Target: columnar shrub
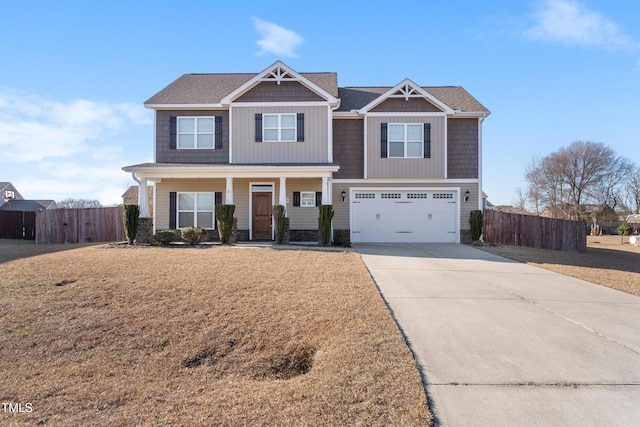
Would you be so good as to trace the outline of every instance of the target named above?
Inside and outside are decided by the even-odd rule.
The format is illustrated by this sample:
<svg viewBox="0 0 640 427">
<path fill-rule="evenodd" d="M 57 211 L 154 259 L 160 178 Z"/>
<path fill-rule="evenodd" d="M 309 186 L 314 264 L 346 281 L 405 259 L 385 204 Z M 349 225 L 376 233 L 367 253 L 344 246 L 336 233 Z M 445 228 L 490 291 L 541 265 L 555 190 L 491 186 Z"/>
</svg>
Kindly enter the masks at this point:
<svg viewBox="0 0 640 427">
<path fill-rule="evenodd" d="M 273 213 L 275 224 L 275 240 L 277 244 L 282 244 L 284 236 L 285 228 L 285 207 L 282 205 L 273 205 Z"/>
<path fill-rule="evenodd" d="M 230 243 L 231 239 L 231 235 L 233 231 L 233 224 L 235 209 L 235 205 L 220 204 L 215 206 L 215 213 L 220 241 L 222 244 L 226 244 Z"/>
<path fill-rule="evenodd" d="M 331 242 L 331 222 L 334 215 L 334 211 L 332 205 L 319 205 L 319 243 L 323 246 L 328 246 Z"/>
<path fill-rule="evenodd" d="M 182 239 L 186 242 L 192 245 L 198 244 L 205 240 L 208 234 L 206 230 L 202 228 L 188 227 L 182 229 L 181 234 Z"/>
<path fill-rule="evenodd" d="M 139 210 L 139 206 L 132 204 L 125 204 L 123 211 L 123 217 L 126 237 L 129 244 L 132 245 L 136 237 L 138 228 Z"/>
<path fill-rule="evenodd" d="M 483 219 L 483 214 L 481 210 L 472 210 L 470 213 L 470 220 L 469 218 L 471 229 L 471 233 L 472 241 L 478 241 L 482 235 Z"/>
</svg>

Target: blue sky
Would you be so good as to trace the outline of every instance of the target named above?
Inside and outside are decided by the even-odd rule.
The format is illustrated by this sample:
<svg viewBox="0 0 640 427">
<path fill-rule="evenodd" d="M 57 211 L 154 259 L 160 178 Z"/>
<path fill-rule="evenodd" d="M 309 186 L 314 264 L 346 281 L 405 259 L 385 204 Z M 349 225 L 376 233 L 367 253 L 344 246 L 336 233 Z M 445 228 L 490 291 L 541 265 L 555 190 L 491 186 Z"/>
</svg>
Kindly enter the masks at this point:
<svg viewBox="0 0 640 427">
<path fill-rule="evenodd" d="M 634 0 L 606 1 L 582 0 L 482 1 L 396 1 L 383 6 L 370 2 L 325 1 L 300 8 L 300 2 L 136 1 L 5 1 L 0 32 L 0 181 L 11 181 L 26 198 L 63 200 L 68 197 L 98 199 L 104 204 L 121 203 L 120 196 L 133 181 L 120 167 L 152 160 L 153 146 L 152 113 L 142 107 L 143 102 L 183 73 L 260 72 L 278 59 L 300 72 L 337 71 L 340 86 L 394 85 L 407 77 L 422 85 L 462 85 L 493 113 L 483 124 L 484 188 L 493 204 L 513 204 L 515 187 L 525 187 L 524 171 L 533 156 L 543 156 L 577 140 L 601 142 L 640 165 L 640 25 L 640 3 Z"/>
</svg>

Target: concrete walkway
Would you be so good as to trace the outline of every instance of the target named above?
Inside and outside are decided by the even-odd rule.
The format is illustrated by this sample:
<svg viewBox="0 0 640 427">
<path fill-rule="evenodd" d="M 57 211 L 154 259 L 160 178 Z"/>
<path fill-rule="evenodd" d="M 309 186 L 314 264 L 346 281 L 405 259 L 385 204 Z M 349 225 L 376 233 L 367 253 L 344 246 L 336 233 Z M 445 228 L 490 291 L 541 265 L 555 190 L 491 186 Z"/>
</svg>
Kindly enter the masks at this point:
<svg viewBox="0 0 640 427">
<path fill-rule="evenodd" d="M 408 340 L 420 365 L 437 426 L 640 426 L 640 298 L 610 289 L 509 260 L 465 245 L 447 244 L 358 244 L 356 246 Z"/>
</svg>

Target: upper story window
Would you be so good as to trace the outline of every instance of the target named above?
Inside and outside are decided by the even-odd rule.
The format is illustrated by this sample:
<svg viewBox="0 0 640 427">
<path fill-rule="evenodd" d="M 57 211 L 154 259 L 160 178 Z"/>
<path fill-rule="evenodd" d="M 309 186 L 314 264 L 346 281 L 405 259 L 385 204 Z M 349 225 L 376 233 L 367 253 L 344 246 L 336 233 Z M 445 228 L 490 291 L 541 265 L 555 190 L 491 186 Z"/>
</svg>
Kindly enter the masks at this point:
<svg viewBox="0 0 640 427">
<path fill-rule="evenodd" d="M 214 149 L 214 132 L 215 128 L 214 121 L 214 117 L 177 117 L 177 149 Z"/>
<path fill-rule="evenodd" d="M 263 133 L 265 142 L 296 142 L 296 114 L 263 114 Z"/>
<path fill-rule="evenodd" d="M 424 146 L 424 133 L 422 124 L 404 124 L 388 123 L 388 157 L 393 158 L 423 158 L 424 154 L 423 150 Z"/>
<path fill-rule="evenodd" d="M 380 142 L 380 158 L 431 158 L 431 123 L 381 123 Z"/>
</svg>

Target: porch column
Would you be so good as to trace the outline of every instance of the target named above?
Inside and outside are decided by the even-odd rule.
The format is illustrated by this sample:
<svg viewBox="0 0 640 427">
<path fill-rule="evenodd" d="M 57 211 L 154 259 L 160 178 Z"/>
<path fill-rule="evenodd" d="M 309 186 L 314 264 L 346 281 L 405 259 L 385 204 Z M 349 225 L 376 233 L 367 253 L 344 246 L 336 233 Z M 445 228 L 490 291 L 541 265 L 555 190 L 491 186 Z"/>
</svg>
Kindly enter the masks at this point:
<svg viewBox="0 0 640 427">
<path fill-rule="evenodd" d="M 287 215 L 286 202 L 286 178 L 284 177 L 280 177 L 279 195 L 279 199 L 278 204 L 284 206 L 285 208 L 285 216 L 289 216 Z"/>
<path fill-rule="evenodd" d="M 139 217 L 142 218 L 148 218 L 150 217 L 148 205 L 148 199 L 147 180 L 136 176 L 135 171 L 132 171 L 132 178 L 138 183 L 139 187 L 138 195 Z"/>
<path fill-rule="evenodd" d="M 227 176 L 226 181 L 226 189 L 225 204 L 230 205 L 234 204 L 233 203 L 233 178 Z"/>
<path fill-rule="evenodd" d="M 329 177 L 322 177 L 322 204 L 331 204 L 329 196 L 329 184 L 328 186 Z"/>
</svg>

